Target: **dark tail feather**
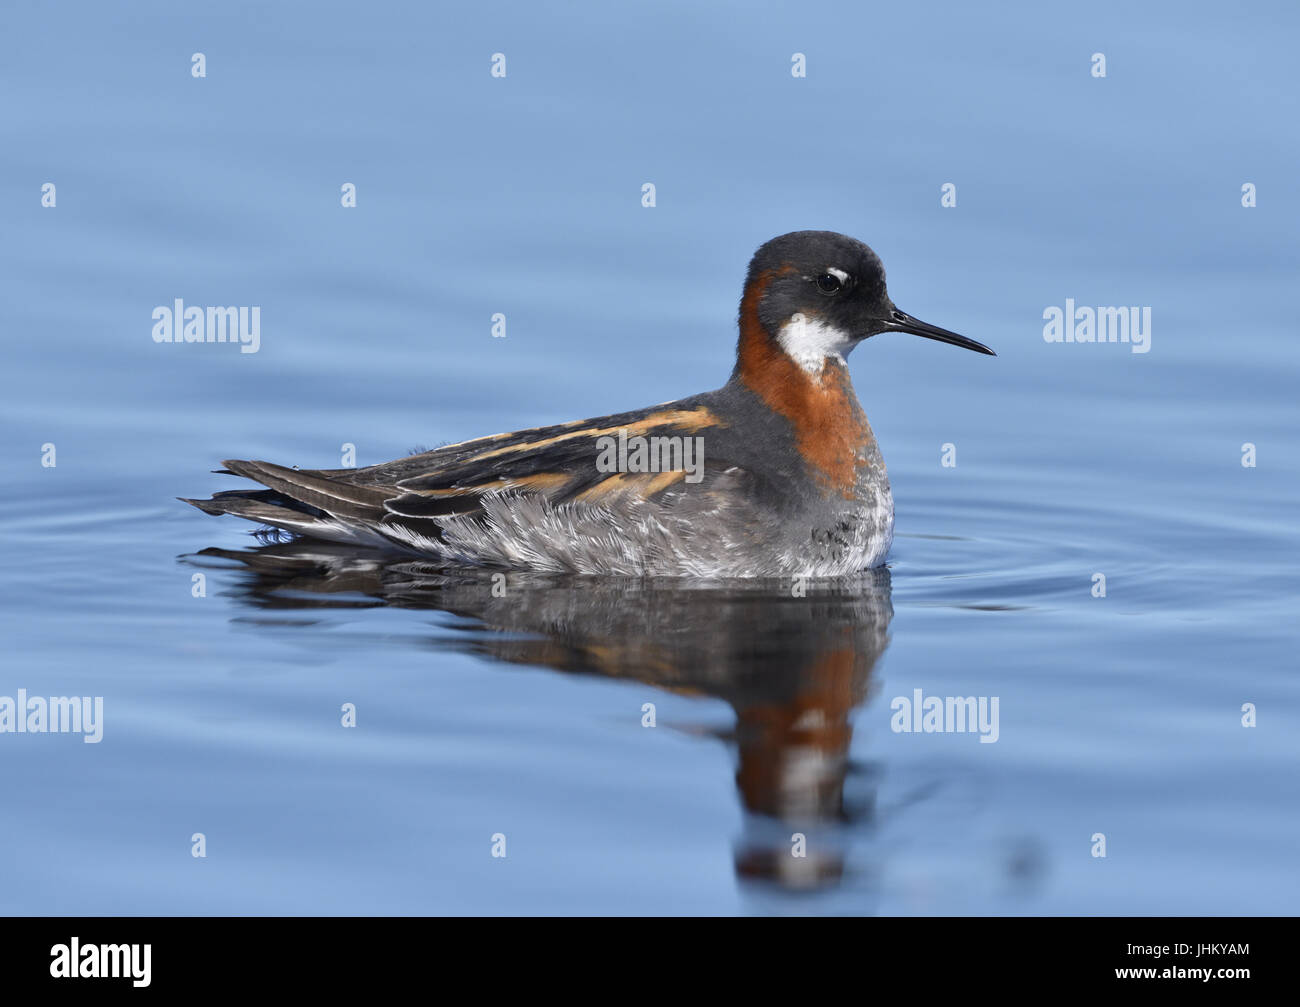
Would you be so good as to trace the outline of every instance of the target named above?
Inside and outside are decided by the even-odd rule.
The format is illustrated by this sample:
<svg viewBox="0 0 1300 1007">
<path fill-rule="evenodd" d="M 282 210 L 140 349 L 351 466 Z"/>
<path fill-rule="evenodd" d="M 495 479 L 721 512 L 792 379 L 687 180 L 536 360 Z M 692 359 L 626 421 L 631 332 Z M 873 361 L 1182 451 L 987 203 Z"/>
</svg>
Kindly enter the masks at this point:
<svg viewBox="0 0 1300 1007">
<path fill-rule="evenodd" d="M 230 472 L 259 482 L 292 501 L 344 520 L 375 522 L 385 515 L 384 501 L 393 495 L 392 490 L 380 487 L 359 485 L 336 479 L 327 478 L 312 470 L 298 470 L 260 461 L 227 460 L 222 462 Z"/>
<path fill-rule="evenodd" d="M 252 491 L 246 494 L 235 492 L 219 493 L 209 500 L 177 498 L 212 515 L 229 514 L 292 532 L 317 537 L 333 528 L 333 523 L 327 516 L 314 514 L 305 509 L 300 510 L 270 502 L 266 497 L 271 494 L 265 492 Z"/>
<path fill-rule="evenodd" d="M 303 471 L 259 461 L 227 460 L 225 471 L 260 482 L 269 489 L 220 492 L 208 500 L 180 499 L 212 515 L 228 514 L 305 536 L 351 544 L 384 544 L 388 541 L 376 528 L 386 513 L 383 501 L 393 493 L 381 487 L 357 485 L 337 478 L 328 478 L 315 471 Z"/>
</svg>

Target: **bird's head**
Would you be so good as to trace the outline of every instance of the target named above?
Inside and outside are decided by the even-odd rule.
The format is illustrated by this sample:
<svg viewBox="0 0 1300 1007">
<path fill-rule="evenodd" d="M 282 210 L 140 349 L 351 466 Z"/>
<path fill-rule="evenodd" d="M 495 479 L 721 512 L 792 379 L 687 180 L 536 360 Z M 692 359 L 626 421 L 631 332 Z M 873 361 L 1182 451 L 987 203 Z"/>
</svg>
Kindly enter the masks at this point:
<svg viewBox="0 0 1300 1007">
<path fill-rule="evenodd" d="M 827 360 L 842 360 L 858 343 L 875 334 L 903 331 L 993 356 L 995 351 L 974 340 L 917 319 L 896 307 L 888 295 L 883 264 L 869 246 L 846 235 L 825 231 L 797 231 L 774 238 L 759 248 L 750 263 L 741 304 L 741 354 L 743 359 L 747 341 L 771 341 L 805 371 L 818 374 Z"/>
</svg>

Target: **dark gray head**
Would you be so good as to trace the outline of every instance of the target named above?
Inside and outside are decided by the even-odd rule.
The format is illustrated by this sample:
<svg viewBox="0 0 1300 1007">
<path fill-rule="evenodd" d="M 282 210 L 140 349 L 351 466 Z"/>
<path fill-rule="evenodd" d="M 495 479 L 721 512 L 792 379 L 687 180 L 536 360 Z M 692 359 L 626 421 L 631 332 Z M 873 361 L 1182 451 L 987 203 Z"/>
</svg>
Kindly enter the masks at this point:
<svg viewBox="0 0 1300 1007">
<path fill-rule="evenodd" d="M 883 263 L 868 245 L 845 235 L 827 231 L 798 231 L 776 237 L 759 248 L 750 263 L 741 306 L 741 353 L 745 352 L 746 340 L 759 338 L 759 333 L 746 333 L 747 326 L 757 326 L 806 369 L 818 369 L 826 357 L 842 357 L 863 339 L 883 332 L 906 332 L 991 355 L 993 351 L 978 342 L 921 321 L 897 309 L 887 293 Z"/>
</svg>

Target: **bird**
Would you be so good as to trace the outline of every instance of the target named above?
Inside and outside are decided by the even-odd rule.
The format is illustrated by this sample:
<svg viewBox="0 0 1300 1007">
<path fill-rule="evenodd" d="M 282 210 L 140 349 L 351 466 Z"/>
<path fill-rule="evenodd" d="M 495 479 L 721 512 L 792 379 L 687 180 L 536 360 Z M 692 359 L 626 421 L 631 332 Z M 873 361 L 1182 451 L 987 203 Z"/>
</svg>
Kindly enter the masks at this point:
<svg viewBox="0 0 1300 1007">
<path fill-rule="evenodd" d="M 218 492 L 209 499 L 178 498 L 212 515 L 230 514 L 301 537 L 421 554 L 444 564 L 610 577 L 761 578 L 853 576 L 884 563 L 893 539 L 894 504 L 883 456 L 850 380 L 846 357 L 872 335 L 905 332 L 996 357 L 994 351 L 973 339 L 922 321 L 896 308 L 887 291 L 884 264 L 867 244 L 838 232 L 809 230 L 780 235 L 761 245 L 749 263 L 739 308 L 736 362 L 727 383 L 712 391 L 628 412 L 486 436 L 357 469 L 302 469 L 254 460 L 227 460 L 218 472 L 248 478 L 264 488 Z"/>
</svg>

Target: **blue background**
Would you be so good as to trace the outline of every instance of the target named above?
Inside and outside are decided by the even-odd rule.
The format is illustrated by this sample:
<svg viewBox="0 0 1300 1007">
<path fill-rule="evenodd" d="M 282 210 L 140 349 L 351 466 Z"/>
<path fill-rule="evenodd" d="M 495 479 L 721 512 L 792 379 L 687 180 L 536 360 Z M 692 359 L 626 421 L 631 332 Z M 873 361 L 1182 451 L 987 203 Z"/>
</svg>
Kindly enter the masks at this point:
<svg viewBox="0 0 1300 1007">
<path fill-rule="evenodd" d="M 1296 471 L 1296 436 L 1297 10 L 1290 4 L 584 4 L 7 3 L 0 17 L 0 287 L 3 543 L 0 694 L 104 695 L 106 740 L 0 735 L 0 911 L 11 913 L 864 912 L 901 913 L 1295 913 L 1297 905 Z M 429 612 L 374 609 L 278 623 L 255 618 L 220 573 L 196 600 L 184 554 L 247 544 L 247 529 L 174 502 L 233 485 L 208 471 L 227 456 L 333 468 L 346 441 L 368 465 L 425 445 L 631 408 L 715 387 L 729 374 L 743 268 L 762 240 L 802 227 L 840 230 L 869 242 L 883 258 L 900 308 L 994 346 L 996 361 L 898 334 L 869 341 L 849 361 L 895 485 L 892 642 L 854 727 L 854 762 L 886 765 L 885 793 L 934 784 L 936 794 L 886 829 L 849 831 L 859 870 L 834 890 L 783 899 L 736 881 L 729 850 L 740 816 L 727 749 L 694 729 L 726 730 L 727 705 L 623 683 L 506 668 L 434 641 L 457 631 Z M 1002 740 L 892 734 L 887 699 L 912 691 L 1002 696 Z M 262 350 L 154 344 L 150 312 L 178 297 L 193 305 L 260 305 Z M 1044 343 L 1041 312 L 1065 303 L 1152 307 L 1153 350 Z M 1006 849 L 1032 850 L 1032 884 L 1008 884 Z M 680 732 L 644 732 L 638 711 L 650 699 Z M 364 712 L 355 733 L 336 726 L 342 701 Z M 513 836 L 507 862 L 486 855 L 495 831 Z M 193 831 L 209 835 L 208 859 L 189 856 Z M 1244 702 L 1258 704 L 1259 727 L 1239 725 Z M 1107 859 L 1089 855 L 1096 831 L 1110 837 Z M 1108 575 L 1108 597 L 1090 597 L 1092 573 Z M 508 338 L 490 338 L 494 312 L 507 314 Z M 191 53 L 206 54 L 207 78 L 190 77 Z M 342 183 L 356 183 L 358 207 L 340 207 Z M 807 79 L 790 76 L 793 52 L 807 54 Z M 507 55 L 507 78 L 489 76 L 492 53 Z M 941 444 L 956 444 L 957 468 L 939 466 Z M 40 206 L 42 183 L 57 184 L 57 208 Z M 657 207 L 641 207 L 641 183 L 657 185 Z M 1257 445 L 1258 467 L 1241 467 L 1242 443 Z M 1090 76 L 1092 53 L 1106 53 L 1107 77 Z M 40 466 L 43 443 L 57 445 L 57 468 Z M 958 206 L 940 207 L 944 182 L 957 185 Z M 1240 205 L 1244 182 L 1258 186 L 1258 207 Z"/>
</svg>

